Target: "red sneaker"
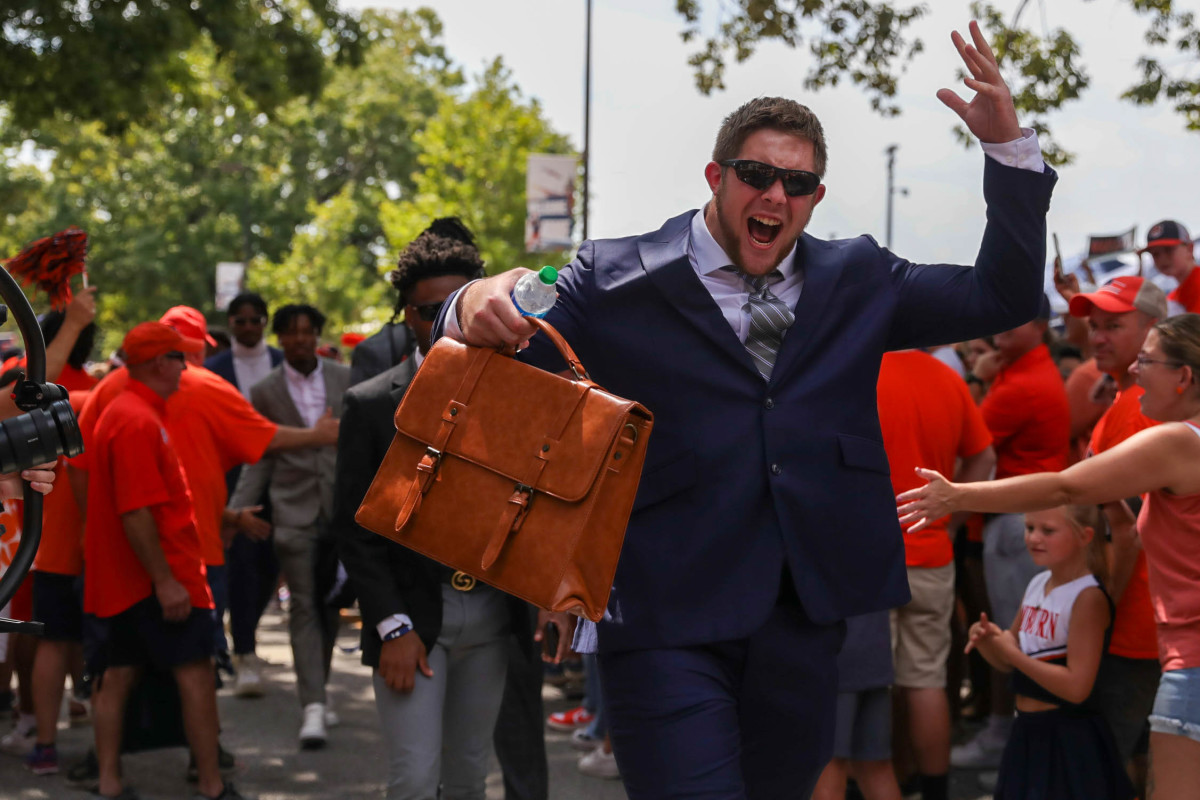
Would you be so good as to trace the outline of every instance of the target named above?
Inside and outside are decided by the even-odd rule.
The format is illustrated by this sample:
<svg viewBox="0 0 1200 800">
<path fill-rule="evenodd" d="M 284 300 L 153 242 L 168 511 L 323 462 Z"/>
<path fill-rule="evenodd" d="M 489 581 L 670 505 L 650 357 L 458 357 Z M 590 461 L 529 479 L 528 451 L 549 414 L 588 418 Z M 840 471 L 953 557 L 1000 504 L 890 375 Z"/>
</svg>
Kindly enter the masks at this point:
<svg viewBox="0 0 1200 800">
<path fill-rule="evenodd" d="M 586 710 L 583 705 L 569 710 L 551 714 L 547 719 L 547 727 L 555 731 L 570 732 L 588 725 L 594 720 L 594 714 Z"/>
</svg>

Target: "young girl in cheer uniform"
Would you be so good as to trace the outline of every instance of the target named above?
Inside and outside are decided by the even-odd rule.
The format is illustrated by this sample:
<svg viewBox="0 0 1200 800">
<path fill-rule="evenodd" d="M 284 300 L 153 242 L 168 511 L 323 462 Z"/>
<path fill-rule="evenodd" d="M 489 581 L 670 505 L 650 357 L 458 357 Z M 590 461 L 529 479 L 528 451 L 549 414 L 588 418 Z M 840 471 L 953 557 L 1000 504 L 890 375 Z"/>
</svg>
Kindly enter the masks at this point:
<svg viewBox="0 0 1200 800">
<path fill-rule="evenodd" d="M 1002 630 L 984 615 L 971 628 L 967 652 L 976 647 L 997 670 L 1011 671 L 1018 715 L 1002 758 L 994 800 L 1128 800 L 1135 795 L 1104 719 L 1087 705 L 1111 626 L 1112 604 L 1092 568 L 1103 570 L 1103 550 L 1092 546 L 1102 518 L 1096 506 L 1071 506 L 1027 513 L 1025 542 L 1035 564 L 1048 568 L 1029 581 L 1019 613 L 1008 630 Z"/>
</svg>

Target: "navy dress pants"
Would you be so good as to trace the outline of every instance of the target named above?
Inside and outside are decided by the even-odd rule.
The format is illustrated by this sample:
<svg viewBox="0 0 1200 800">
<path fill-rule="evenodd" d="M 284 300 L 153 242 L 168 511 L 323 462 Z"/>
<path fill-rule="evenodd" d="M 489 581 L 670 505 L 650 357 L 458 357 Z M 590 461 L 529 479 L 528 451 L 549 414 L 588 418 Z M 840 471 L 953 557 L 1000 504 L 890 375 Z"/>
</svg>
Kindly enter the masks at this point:
<svg viewBox="0 0 1200 800">
<path fill-rule="evenodd" d="M 663 800 L 667 798 L 721 800 L 808 800 L 821 771 L 832 756 L 837 681 L 836 658 L 844 637 L 845 624 L 816 625 L 807 618 L 787 580 L 778 604 L 762 627 L 746 639 L 688 647 L 604 653 L 599 658 L 615 754 L 630 800 Z"/>
</svg>

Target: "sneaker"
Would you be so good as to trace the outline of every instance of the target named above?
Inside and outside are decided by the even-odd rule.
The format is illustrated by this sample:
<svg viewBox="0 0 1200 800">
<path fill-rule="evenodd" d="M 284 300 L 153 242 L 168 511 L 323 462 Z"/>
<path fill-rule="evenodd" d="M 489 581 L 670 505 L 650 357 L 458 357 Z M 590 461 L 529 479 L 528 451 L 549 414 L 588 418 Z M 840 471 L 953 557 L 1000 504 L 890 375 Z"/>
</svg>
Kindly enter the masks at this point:
<svg viewBox="0 0 1200 800">
<path fill-rule="evenodd" d="M 546 726 L 553 730 L 563 732 L 570 732 L 590 724 L 594 718 L 594 714 L 588 711 L 581 705 L 567 711 L 552 713 L 547 719 Z"/>
<path fill-rule="evenodd" d="M 605 752 L 603 746 L 599 746 L 590 753 L 580 758 L 577 767 L 580 772 L 587 776 L 606 779 L 620 779 L 620 774 L 614 754 Z"/>
<path fill-rule="evenodd" d="M 85 726 L 91 723 L 91 704 L 89 699 L 81 699 L 73 697 L 68 702 L 68 718 L 69 726 L 73 728 Z"/>
<path fill-rule="evenodd" d="M 234 662 L 236 677 L 234 693 L 236 697 L 251 698 L 263 697 L 265 691 L 265 685 L 262 676 L 263 661 L 253 654 L 234 656 Z"/>
<path fill-rule="evenodd" d="M 581 728 L 574 731 L 571 738 L 570 745 L 573 749 L 583 752 L 590 752 L 596 749 L 603 741 L 603 737 L 594 737 L 589 735 L 586 728 Z"/>
<path fill-rule="evenodd" d="M 953 747 L 950 756 L 951 765 L 956 768 L 965 769 L 997 769 L 1000 765 L 1006 741 L 997 734 L 991 727 L 987 727 L 966 743 Z"/>
<path fill-rule="evenodd" d="M 327 737 L 325 718 L 325 705 L 321 703 L 310 703 L 303 708 L 303 721 L 299 733 L 300 744 L 302 749 L 318 749 L 324 747 Z"/>
<path fill-rule="evenodd" d="M 234 786 L 229 782 L 225 782 L 222 792 L 216 797 L 210 797 L 198 792 L 194 796 L 194 800 L 251 800 L 237 791 Z"/>
<path fill-rule="evenodd" d="M 57 774 L 59 770 L 58 755 L 54 744 L 45 745 L 35 744 L 33 750 L 25 757 L 25 765 L 34 775 L 48 775 Z"/>
<path fill-rule="evenodd" d="M 36 743 L 36 722 L 32 715 L 22 715 L 11 732 L 0 739 L 0 751 L 15 755 L 24 756 L 30 752 Z"/>
<path fill-rule="evenodd" d="M 222 774 L 235 770 L 237 766 L 236 757 L 228 751 L 218 742 L 219 769 Z M 195 762 L 194 755 L 189 753 L 189 761 L 186 773 L 186 780 L 190 783 L 197 783 L 199 778 L 198 771 Z"/>
<path fill-rule="evenodd" d="M 99 779 L 99 770 L 97 758 L 93 749 L 89 749 L 83 760 L 69 768 L 66 773 L 66 779 L 68 783 L 78 786 L 95 785 Z"/>
</svg>

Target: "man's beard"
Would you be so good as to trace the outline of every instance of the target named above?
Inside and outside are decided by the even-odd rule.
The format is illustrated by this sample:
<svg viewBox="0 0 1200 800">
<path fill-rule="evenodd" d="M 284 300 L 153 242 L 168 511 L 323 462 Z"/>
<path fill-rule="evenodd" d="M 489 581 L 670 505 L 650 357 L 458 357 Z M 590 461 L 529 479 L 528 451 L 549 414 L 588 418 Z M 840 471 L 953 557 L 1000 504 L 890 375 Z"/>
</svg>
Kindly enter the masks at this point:
<svg viewBox="0 0 1200 800">
<path fill-rule="evenodd" d="M 714 193 L 713 200 L 719 227 L 725 241 L 721 244 L 732 263 L 740 272 L 745 272 L 745 266 L 742 262 L 739 244 L 740 240 L 738 236 L 739 230 L 726 217 L 722 212 L 721 191 Z M 776 269 L 782 261 L 792 250 L 809 221 L 805 220 L 795 238 L 785 246 L 777 239 L 776 244 L 780 245 L 777 255 L 769 270 L 762 274 L 768 274 Z M 740 232 L 744 237 L 750 236 L 743 223 Z"/>
</svg>

